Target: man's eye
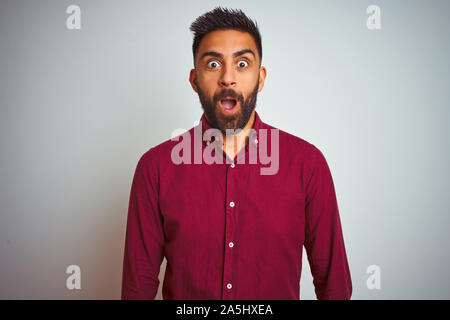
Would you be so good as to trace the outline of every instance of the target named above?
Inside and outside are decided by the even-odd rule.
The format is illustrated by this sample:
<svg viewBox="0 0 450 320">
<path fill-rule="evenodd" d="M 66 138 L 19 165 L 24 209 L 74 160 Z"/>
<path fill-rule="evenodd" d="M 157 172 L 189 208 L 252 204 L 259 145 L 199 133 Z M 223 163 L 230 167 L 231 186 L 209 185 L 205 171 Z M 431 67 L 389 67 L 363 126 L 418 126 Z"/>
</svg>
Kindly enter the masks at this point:
<svg viewBox="0 0 450 320">
<path fill-rule="evenodd" d="M 244 68 L 248 66 L 248 62 L 245 60 L 241 60 L 238 62 L 238 66 L 242 68 Z"/>
<path fill-rule="evenodd" d="M 209 68 L 215 68 L 219 66 L 219 63 L 215 60 L 211 60 L 213 61 L 209 61 L 207 65 L 208 65 Z"/>
</svg>

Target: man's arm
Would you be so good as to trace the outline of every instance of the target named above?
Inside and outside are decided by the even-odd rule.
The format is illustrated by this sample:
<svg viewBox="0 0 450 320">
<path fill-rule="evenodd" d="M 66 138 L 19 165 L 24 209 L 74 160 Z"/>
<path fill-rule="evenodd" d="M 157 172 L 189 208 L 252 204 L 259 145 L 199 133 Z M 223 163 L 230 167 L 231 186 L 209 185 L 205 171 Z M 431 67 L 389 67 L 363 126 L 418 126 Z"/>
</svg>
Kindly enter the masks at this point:
<svg viewBox="0 0 450 320">
<path fill-rule="evenodd" d="M 308 173 L 308 180 L 306 186 L 306 206 L 305 210 L 306 218 L 306 232 L 304 245 L 306 250 L 315 288 L 316 295 L 318 300 L 333 299 L 338 300 L 350 299 L 352 292 L 352 285 L 349 267 L 346 255 L 334 184 L 331 173 L 325 158 L 320 150 L 313 146 L 312 154 L 310 159 Z"/>
<path fill-rule="evenodd" d="M 152 155 L 151 149 L 143 154 L 139 160 L 135 172 L 130 193 L 123 265 L 122 286 L 121 299 L 154 299 L 158 290 L 159 282 L 158 276 L 162 260 L 164 256 L 164 236 L 161 217 L 158 204 L 158 176 L 152 162 Z"/>
</svg>

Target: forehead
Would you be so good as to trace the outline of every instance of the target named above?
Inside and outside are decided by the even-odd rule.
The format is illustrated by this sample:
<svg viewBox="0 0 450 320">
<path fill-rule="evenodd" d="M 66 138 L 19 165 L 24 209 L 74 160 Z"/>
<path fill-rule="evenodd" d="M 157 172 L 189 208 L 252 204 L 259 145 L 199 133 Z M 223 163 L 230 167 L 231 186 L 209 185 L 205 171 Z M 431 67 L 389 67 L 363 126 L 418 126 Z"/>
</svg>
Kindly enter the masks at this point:
<svg viewBox="0 0 450 320">
<path fill-rule="evenodd" d="M 200 55 L 206 51 L 215 51 L 227 55 L 243 49 L 251 49 L 258 55 L 256 44 L 252 36 L 247 32 L 243 32 L 236 30 L 216 30 L 205 35 L 202 39 L 199 46 L 197 54 Z"/>
</svg>

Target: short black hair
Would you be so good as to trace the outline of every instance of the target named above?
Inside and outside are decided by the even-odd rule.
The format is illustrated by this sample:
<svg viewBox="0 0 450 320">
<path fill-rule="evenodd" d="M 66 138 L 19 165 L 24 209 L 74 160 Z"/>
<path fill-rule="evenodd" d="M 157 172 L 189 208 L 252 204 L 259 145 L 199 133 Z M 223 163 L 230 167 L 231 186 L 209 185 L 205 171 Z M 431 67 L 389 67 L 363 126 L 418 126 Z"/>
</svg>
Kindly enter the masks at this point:
<svg viewBox="0 0 450 320">
<path fill-rule="evenodd" d="M 212 10 L 200 16 L 191 24 L 190 29 L 194 34 L 192 49 L 194 60 L 194 64 L 196 54 L 201 41 L 204 36 L 209 33 L 216 30 L 226 30 L 230 29 L 249 33 L 253 38 L 256 44 L 260 59 L 260 65 L 262 60 L 262 51 L 261 36 L 256 22 L 247 17 L 243 11 L 238 9 L 231 9 L 223 8 L 219 6 Z"/>
</svg>

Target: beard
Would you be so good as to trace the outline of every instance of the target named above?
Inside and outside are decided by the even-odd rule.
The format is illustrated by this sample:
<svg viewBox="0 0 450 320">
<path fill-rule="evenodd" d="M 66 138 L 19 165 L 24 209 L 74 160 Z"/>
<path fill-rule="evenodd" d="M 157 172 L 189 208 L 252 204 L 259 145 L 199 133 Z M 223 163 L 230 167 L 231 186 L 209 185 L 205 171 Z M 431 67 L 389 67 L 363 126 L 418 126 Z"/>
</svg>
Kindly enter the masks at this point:
<svg viewBox="0 0 450 320">
<path fill-rule="evenodd" d="M 224 89 L 220 92 L 214 95 L 212 99 L 209 99 L 202 90 L 198 84 L 196 78 L 194 82 L 197 87 L 199 98 L 207 119 L 212 127 L 220 130 L 225 135 L 227 129 L 232 129 L 234 130 L 243 129 L 248 122 L 252 113 L 256 106 L 259 83 L 259 74 L 258 79 L 254 88 L 245 100 L 242 94 L 238 94 L 232 89 Z M 239 101 L 236 106 L 241 108 L 234 113 L 235 114 L 227 115 L 223 113 L 218 103 L 221 98 L 230 97 L 235 98 Z"/>
</svg>

